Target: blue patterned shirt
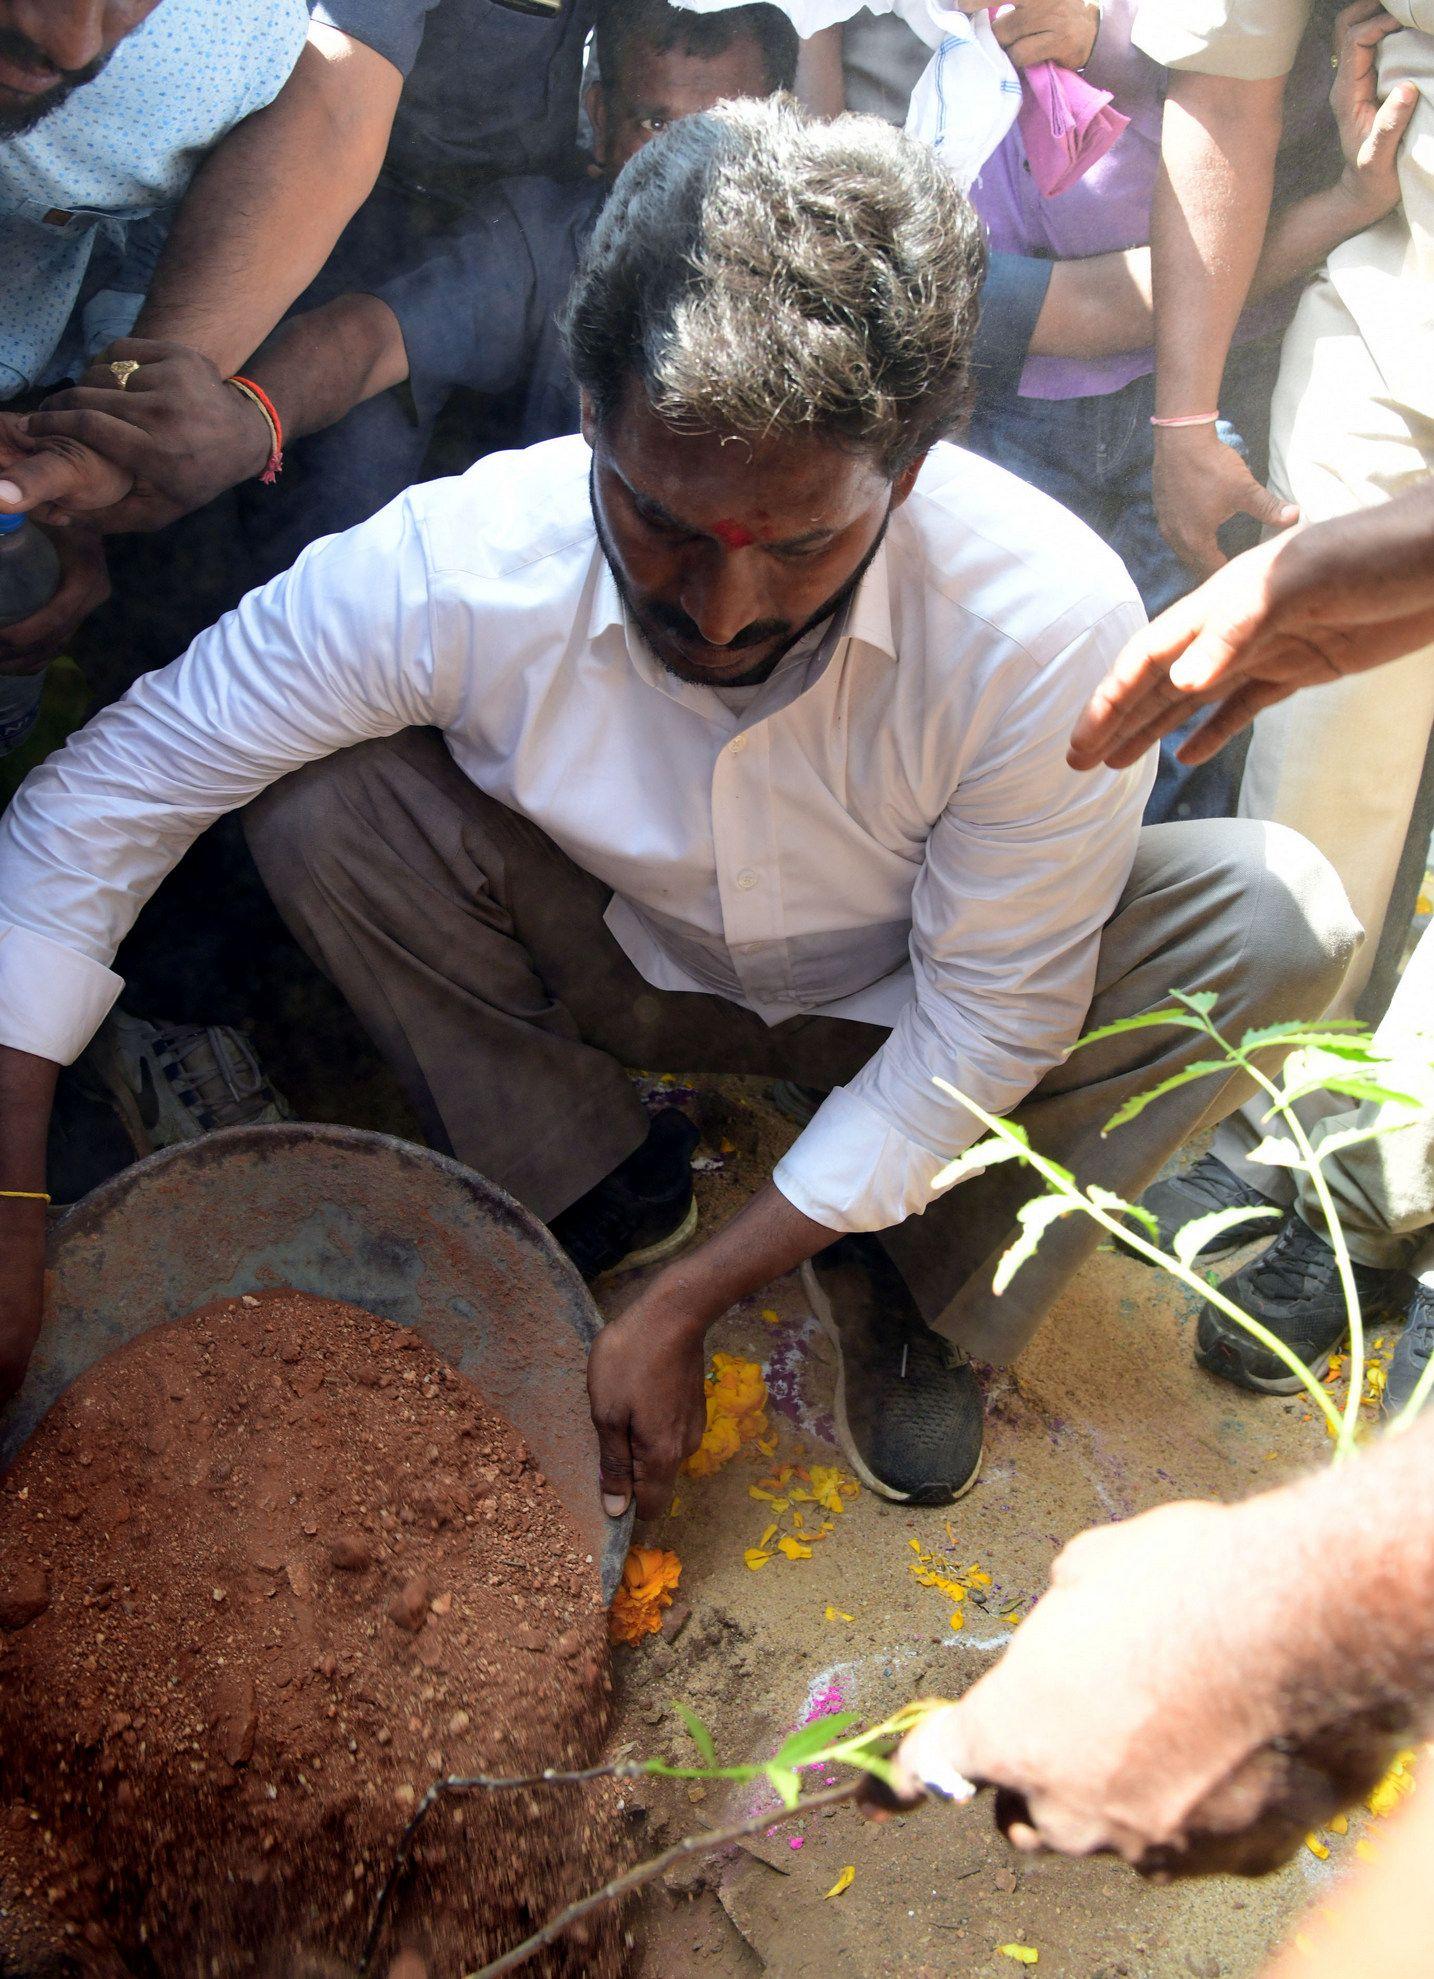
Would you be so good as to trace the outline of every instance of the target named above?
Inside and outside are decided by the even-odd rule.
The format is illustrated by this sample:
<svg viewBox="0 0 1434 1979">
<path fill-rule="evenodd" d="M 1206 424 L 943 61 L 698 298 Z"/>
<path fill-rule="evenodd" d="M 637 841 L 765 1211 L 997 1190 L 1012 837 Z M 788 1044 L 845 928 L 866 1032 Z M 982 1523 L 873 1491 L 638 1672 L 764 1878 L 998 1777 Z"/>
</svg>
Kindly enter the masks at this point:
<svg viewBox="0 0 1434 1979">
<path fill-rule="evenodd" d="M 166 0 L 118 46 L 105 70 L 29 131 L 0 142 L 0 401 L 78 370 L 94 352 L 132 327 L 173 210 L 208 151 L 239 122 L 274 99 L 290 74 L 305 42 L 309 19 L 305 0 Z"/>
</svg>

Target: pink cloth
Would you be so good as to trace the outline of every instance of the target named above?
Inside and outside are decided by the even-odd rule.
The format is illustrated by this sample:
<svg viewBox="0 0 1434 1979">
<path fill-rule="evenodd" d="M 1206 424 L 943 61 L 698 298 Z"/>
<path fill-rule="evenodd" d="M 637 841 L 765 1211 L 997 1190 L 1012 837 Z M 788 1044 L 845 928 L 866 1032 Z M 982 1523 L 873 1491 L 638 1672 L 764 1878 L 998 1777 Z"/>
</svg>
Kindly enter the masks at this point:
<svg viewBox="0 0 1434 1979">
<path fill-rule="evenodd" d="M 1130 121 L 1113 107 L 1110 93 L 1095 88 L 1076 72 L 1047 61 L 1021 71 L 1022 97 L 1017 122 L 1035 183 L 1042 196 L 1051 197 L 1069 189 L 1109 151 Z"/>
</svg>

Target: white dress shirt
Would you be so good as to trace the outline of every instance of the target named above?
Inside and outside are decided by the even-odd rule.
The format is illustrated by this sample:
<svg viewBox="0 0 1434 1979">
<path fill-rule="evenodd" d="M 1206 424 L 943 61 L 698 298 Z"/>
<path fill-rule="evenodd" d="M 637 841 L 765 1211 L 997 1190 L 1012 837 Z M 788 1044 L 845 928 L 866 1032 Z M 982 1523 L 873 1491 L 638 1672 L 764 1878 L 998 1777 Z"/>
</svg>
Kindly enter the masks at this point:
<svg viewBox="0 0 1434 1979">
<path fill-rule="evenodd" d="M 289 572 L 250 596 L 169 667 L 145 677 L 28 778 L 0 825 L 0 1042 L 67 1063 L 83 1048 L 121 987 L 109 964 L 142 903 L 202 829 L 299 764 L 417 723 L 439 727 L 458 766 L 484 791 L 532 819 L 575 861 L 614 889 L 607 925 L 653 986 L 729 996 L 772 1023 L 810 1012 L 888 1025 L 891 1035 L 851 1084 L 831 1095 L 775 1171 L 779 1188 L 800 1210 L 837 1230 L 881 1229 L 925 1208 L 937 1169 L 975 1138 L 976 1123 L 931 1084 L 939 1073 L 998 1113 L 1018 1103 L 1076 1039 L 1091 995 L 1100 933 L 1127 879 L 1154 763 L 1077 775 L 1064 762 L 1073 721 L 1143 614 L 1123 565 L 1086 527 L 1036 489 L 950 444 L 935 448 L 841 623 L 738 707 L 663 670 L 628 623 L 589 514 L 587 447 L 578 436 L 483 460 L 461 478 L 416 486 L 363 526 L 312 545 Z"/>
</svg>

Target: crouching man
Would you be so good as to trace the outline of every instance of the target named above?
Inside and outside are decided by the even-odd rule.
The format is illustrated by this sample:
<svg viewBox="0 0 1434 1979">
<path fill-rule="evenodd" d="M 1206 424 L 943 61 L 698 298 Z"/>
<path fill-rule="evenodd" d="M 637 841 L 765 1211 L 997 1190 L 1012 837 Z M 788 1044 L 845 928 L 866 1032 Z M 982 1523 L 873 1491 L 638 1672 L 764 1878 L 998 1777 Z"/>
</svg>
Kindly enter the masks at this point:
<svg viewBox="0 0 1434 1979">
<path fill-rule="evenodd" d="M 947 443 L 962 418 L 983 251 L 971 212 L 927 151 L 872 120 L 814 123 L 780 100 L 685 119 L 631 160 L 600 219 L 566 310 L 566 340 L 584 404 L 584 435 L 486 459 L 460 479 L 417 487 L 357 530 L 324 541 L 96 720 L 26 782 L 0 830 L 0 1190 L 41 1192 L 47 1092 L 118 992 L 109 962 L 140 904 L 205 825 L 244 804 L 259 869 L 296 936 L 342 990 L 403 1079 L 430 1135 L 545 1217 L 588 1276 L 640 1258 L 669 1261 L 593 1349 L 589 1381 L 609 1508 L 656 1509 L 703 1428 L 704 1333 L 734 1300 L 798 1265 L 838 1353 L 842 1444 L 868 1486 L 893 1498 L 944 1504 L 972 1484 L 982 1456 L 982 1400 L 968 1357 L 1017 1353 L 1092 1240 L 1082 1218 L 1059 1227 L 1001 1300 L 990 1285 L 1026 1183 L 1005 1164 L 937 1199 L 932 1178 L 979 1130 L 932 1082 L 939 1073 L 1085 1176 L 1134 1195 L 1191 1129 L 1242 1093 L 1184 1086 L 1103 1142 L 1100 1129 L 1125 1097 L 1169 1076 L 1196 1055 L 1186 1032 L 1148 1027 L 1065 1058 L 1081 1027 L 1160 1007 L 1173 988 L 1214 990 L 1233 1030 L 1320 1009 L 1339 982 L 1357 934 L 1329 869 L 1293 834 L 1245 820 L 1139 828 L 1154 763 L 1078 774 L 1064 760 L 1074 719 L 1142 616 L 1125 570 L 1087 529 L 1037 490 Z M 782 1075 L 828 1095 L 771 1178 L 728 1224 L 691 1246 L 690 1130 L 674 1112 L 647 1121 L 623 1065 Z M 0 1198 L 0 1347 L 13 1385 L 40 1324 L 41 1203 Z"/>
</svg>

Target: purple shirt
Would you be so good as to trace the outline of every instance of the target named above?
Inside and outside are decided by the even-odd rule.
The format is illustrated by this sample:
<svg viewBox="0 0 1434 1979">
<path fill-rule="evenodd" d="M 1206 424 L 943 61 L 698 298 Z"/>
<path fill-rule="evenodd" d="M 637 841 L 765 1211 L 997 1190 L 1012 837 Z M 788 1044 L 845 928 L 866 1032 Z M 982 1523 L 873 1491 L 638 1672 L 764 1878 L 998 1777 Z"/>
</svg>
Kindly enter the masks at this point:
<svg viewBox="0 0 1434 1979">
<path fill-rule="evenodd" d="M 1018 124 L 1014 125 L 971 188 L 971 197 L 994 250 L 1054 260 L 1082 258 L 1146 245 L 1149 241 L 1151 204 L 1159 161 L 1165 71 L 1130 42 L 1134 0 L 1106 0 L 1094 54 L 1085 72 L 1088 82 L 1111 93 L 1115 107 L 1130 119 L 1129 126 L 1108 152 L 1073 186 L 1051 199 L 1040 195 L 1029 169 Z M 1033 356 L 1026 360 L 1019 389 L 1023 396 L 1060 399 L 1113 392 L 1154 367 L 1153 351 L 1092 359 Z"/>
<path fill-rule="evenodd" d="M 1107 0 L 1086 79 L 1111 94 L 1115 105 L 1131 122 L 1110 150 L 1072 188 L 1049 199 L 1038 193 L 1028 166 L 1018 124 L 1014 125 L 971 188 L 971 199 L 986 228 L 992 250 L 1050 260 L 1077 259 L 1147 245 L 1158 164 L 1166 71 L 1132 45 L 1130 33 L 1136 0 Z M 1324 170 L 1334 130 L 1326 101 L 1329 79 L 1327 28 L 1319 21 L 1303 42 L 1287 83 L 1285 127 L 1277 176 L 1276 205 L 1336 176 L 1337 163 Z M 1154 369 L 1153 349 L 1103 358 L 1027 357 L 1021 376 L 1019 394 L 1043 400 L 1109 394 Z M 1238 343 L 1283 331 L 1299 292 L 1296 287 L 1252 306 L 1243 313 L 1233 339 Z"/>
</svg>

